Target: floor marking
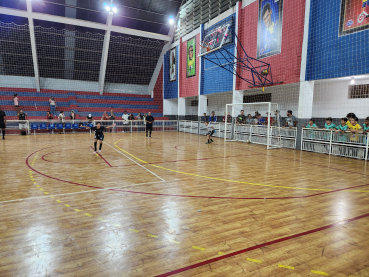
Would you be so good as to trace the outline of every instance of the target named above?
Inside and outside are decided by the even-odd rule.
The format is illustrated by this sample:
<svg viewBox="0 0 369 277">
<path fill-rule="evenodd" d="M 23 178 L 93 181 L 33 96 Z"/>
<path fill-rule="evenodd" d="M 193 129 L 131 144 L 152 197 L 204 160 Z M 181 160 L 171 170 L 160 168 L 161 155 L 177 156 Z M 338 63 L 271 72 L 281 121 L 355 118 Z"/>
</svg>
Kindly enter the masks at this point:
<svg viewBox="0 0 369 277">
<path fill-rule="evenodd" d="M 40 187 L 40 185 L 36 185 L 36 187 Z"/>
<path fill-rule="evenodd" d="M 329 274 L 325 272 L 319 271 L 311 270 L 312 273 L 323 275 L 329 276 Z"/>
<path fill-rule="evenodd" d="M 205 249 L 206 248 L 202 248 L 197 246 L 192 246 L 192 248 L 199 250 L 200 250 L 204 251 Z"/>
<path fill-rule="evenodd" d="M 65 205 L 66 207 L 70 207 L 70 205 L 66 204 Z"/>
<path fill-rule="evenodd" d="M 255 259 L 247 258 L 247 260 L 253 262 L 258 263 L 262 263 L 262 261 L 260 260 Z"/>
<path fill-rule="evenodd" d="M 80 212 L 82 210 L 76 209 L 74 209 L 75 211 Z"/>
<path fill-rule="evenodd" d="M 62 201 L 60 200 L 56 200 L 57 202 L 62 203 Z"/>
<path fill-rule="evenodd" d="M 137 233 L 139 232 L 139 230 L 131 229 L 129 229 L 129 231 Z"/>
<path fill-rule="evenodd" d="M 41 188 L 39 189 L 42 191 L 45 189 Z"/>
<path fill-rule="evenodd" d="M 121 225 L 117 224 L 113 224 L 113 226 L 117 227 L 121 227 Z"/>
<path fill-rule="evenodd" d="M 44 194 L 48 194 L 48 192 L 44 192 Z"/>
<path fill-rule="evenodd" d="M 176 244 L 180 244 L 182 242 L 172 240 L 168 240 L 171 242 Z"/>
<path fill-rule="evenodd" d="M 220 252 L 218 252 L 218 255 L 224 255 L 226 253 Z"/>
<path fill-rule="evenodd" d="M 98 218 L 98 220 L 105 222 L 107 220 L 101 219 L 103 218 Z"/>
<path fill-rule="evenodd" d="M 110 147 L 127 158 L 135 163 L 144 169 L 149 172 L 153 175 L 160 179 L 160 180 L 165 181 L 164 179 L 160 177 L 156 174 L 151 171 L 145 167 L 136 162 L 135 160 L 129 157 L 123 153 L 119 151 L 112 146 L 108 144 L 105 141 L 104 144 L 108 145 Z M 114 144 L 115 146 L 116 147 L 122 151 L 129 154 L 130 155 L 129 153 L 124 150 L 120 148 Z M 143 161 L 137 158 L 135 159 L 138 159 L 139 161 Z M 145 161 L 144 163 L 146 163 Z"/>
<path fill-rule="evenodd" d="M 85 213 L 86 216 L 92 217 L 92 215 L 88 213 Z"/>
<path fill-rule="evenodd" d="M 294 270 L 294 267 L 293 266 L 289 266 L 280 264 L 278 264 L 278 267 L 290 269 Z"/>
<path fill-rule="evenodd" d="M 33 184 L 36 184 L 36 182 L 33 182 Z"/>
<path fill-rule="evenodd" d="M 147 236 L 155 238 L 158 238 L 158 236 L 149 234 Z"/>
</svg>

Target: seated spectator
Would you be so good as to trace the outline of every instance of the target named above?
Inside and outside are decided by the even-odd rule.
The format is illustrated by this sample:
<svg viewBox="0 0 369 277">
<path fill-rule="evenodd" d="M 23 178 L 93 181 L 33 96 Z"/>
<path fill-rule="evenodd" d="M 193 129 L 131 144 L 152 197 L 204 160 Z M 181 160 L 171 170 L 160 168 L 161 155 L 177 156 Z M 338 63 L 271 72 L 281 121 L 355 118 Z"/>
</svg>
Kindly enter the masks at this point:
<svg viewBox="0 0 369 277">
<path fill-rule="evenodd" d="M 356 117 L 352 118 L 351 119 L 351 123 L 350 132 L 354 133 L 358 133 L 361 129 L 361 127 L 358 123 L 358 118 Z"/>
<path fill-rule="evenodd" d="M 203 117 L 202 121 L 206 122 L 207 120 L 207 118 L 206 113 L 203 113 Z"/>
<path fill-rule="evenodd" d="M 310 118 L 309 123 L 306 127 L 303 125 L 303 128 L 314 129 L 318 129 L 318 127 L 315 123 L 314 125 L 314 121 L 315 120 L 311 119 Z"/>
<path fill-rule="evenodd" d="M 237 121 L 237 125 L 240 125 L 245 124 L 246 120 L 246 116 L 244 114 L 244 110 L 241 110 L 240 115 L 238 115 L 236 121 Z"/>
<path fill-rule="evenodd" d="M 330 117 L 326 118 L 325 129 L 328 130 L 332 130 L 336 128 L 336 125 L 332 123 L 332 119 L 333 118 Z"/>
<path fill-rule="evenodd" d="M 47 119 L 50 123 L 53 119 L 53 115 L 48 111 L 47 112 Z"/>
<path fill-rule="evenodd" d="M 346 123 L 349 129 L 350 127 L 351 129 L 351 119 L 354 119 L 356 117 L 355 113 L 349 113 L 345 116 L 347 117 L 347 121 Z"/>
<path fill-rule="evenodd" d="M 291 129 L 292 127 L 296 127 L 298 122 L 296 117 L 292 115 L 292 111 L 290 110 L 288 110 L 287 113 L 286 123 L 285 123 L 284 127 L 289 127 Z"/>
<path fill-rule="evenodd" d="M 272 122 L 272 125 L 277 127 L 281 127 L 281 118 L 280 111 L 278 110 L 276 110 L 274 111 L 275 115 Z"/>
<path fill-rule="evenodd" d="M 253 119 L 257 119 L 257 117 L 259 113 L 258 111 L 255 111 L 255 116 L 254 114 Z"/>
<path fill-rule="evenodd" d="M 25 121 L 26 119 L 27 114 L 25 112 L 24 114 L 21 108 L 18 114 L 18 117 L 20 121 L 19 122 L 19 129 L 27 129 L 27 122 Z"/>
<path fill-rule="evenodd" d="M 364 122 L 363 127 L 362 129 L 364 134 L 367 133 L 369 133 L 369 118 L 368 116 L 365 120 L 365 124 Z"/>
<path fill-rule="evenodd" d="M 335 129 L 336 129 L 336 133 L 341 132 L 339 133 L 344 133 L 346 132 L 348 128 L 347 123 L 347 118 L 341 118 L 341 124 L 336 126 Z"/>
<path fill-rule="evenodd" d="M 226 116 L 224 116 L 223 121 L 224 123 L 226 119 L 228 124 L 229 123 L 233 120 L 232 119 L 230 113 L 229 111 L 227 116 L 225 112 L 224 114 Z"/>
<path fill-rule="evenodd" d="M 216 112 L 212 111 L 212 115 L 209 117 L 208 122 L 211 123 L 216 123 L 217 121 L 217 116 L 216 118 L 215 113 Z"/>
<path fill-rule="evenodd" d="M 265 119 L 261 117 L 261 114 L 257 114 L 257 125 L 265 125 Z"/>
<path fill-rule="evenodd" d="M 252 118 L 251 114 L 248 114 L 246 120 L 246 124 L 253 124 L 254 123 L 254 119 Z"/>
<path fill-rule="evenodd" d="M 87 119 L 88 123 L 92 123 L 93 122 L 93 118 L 90 113 L 87 117 L 86 115 L 86 121 Z"/>
</svg>

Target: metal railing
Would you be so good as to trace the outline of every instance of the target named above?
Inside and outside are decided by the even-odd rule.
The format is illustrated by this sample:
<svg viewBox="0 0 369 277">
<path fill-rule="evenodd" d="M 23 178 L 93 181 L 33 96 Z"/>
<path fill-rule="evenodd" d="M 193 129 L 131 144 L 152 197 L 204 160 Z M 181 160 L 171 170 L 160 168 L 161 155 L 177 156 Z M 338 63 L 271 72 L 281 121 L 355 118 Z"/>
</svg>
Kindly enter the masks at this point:
<svg viewBox="0 0 369 277">
<path fill-rule="evenodd" d="M 339 131 L 330 130 L 314 129 L 303 128 L 301 136 L 301 150 L 332 155 L 341 156 L 359 159 L 368 159 L 368 146 L 369 148 L 368 134 L 347 132 L 343 133 Z"/>
</svg>

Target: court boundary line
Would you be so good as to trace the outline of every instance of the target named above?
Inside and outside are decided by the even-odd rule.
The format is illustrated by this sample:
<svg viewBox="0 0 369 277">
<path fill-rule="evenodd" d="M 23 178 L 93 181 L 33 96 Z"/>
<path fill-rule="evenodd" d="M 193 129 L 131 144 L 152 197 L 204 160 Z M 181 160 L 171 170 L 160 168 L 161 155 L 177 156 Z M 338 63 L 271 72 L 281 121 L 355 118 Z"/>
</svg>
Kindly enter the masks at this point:
<svg viewBox="0 0 369 277">
<path fill-rule="evenodd" d="M 96 151 L 95 153 L 110 167 L 113 167 L 101 154 Z M 95 149 L 91 146 L 89 147 L 93 150 Z"/>
<path fill-rule="evenodd" d="M 201 266 L 206 265 L 222 260 L 242 254 L 248 252 L 278 243 L 311 234 L 334 227 L 346 224 L 359 219 L 364 218 L 369 216 L 369 213 L 368 213 L 352 218 L 348 219 L 321 227 L 303 232 L 277 239 L 264 243 L 243 249 L 227 254 L 191 265 L 174 270 L 163 274 L 157 275 L 154 277 L 165 277 L 170 276 L 184 272 Z"/>
</svg>

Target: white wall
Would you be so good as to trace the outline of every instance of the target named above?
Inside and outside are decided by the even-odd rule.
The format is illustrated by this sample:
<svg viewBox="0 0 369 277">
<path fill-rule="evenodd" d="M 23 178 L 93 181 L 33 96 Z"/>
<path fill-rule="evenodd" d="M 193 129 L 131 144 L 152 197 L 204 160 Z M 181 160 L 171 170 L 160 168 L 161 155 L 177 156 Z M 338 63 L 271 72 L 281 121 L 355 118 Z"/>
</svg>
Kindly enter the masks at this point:
<svg viewBox="0 0 369 277">
<path fill-rule="evenodd" d="M 109 83 L 105 83 L 104 90 L 104 92 L 119 93 L 132 94 L 136 94 L 147 95 L 152 94 L 150 93 L 148 87 L 150 86 L 144 85 L 124 84 Z"/>
<path fill-rule="evenodd" d="M 178 98 L 174 99 L 164 99 L 163 102 L 163 114 L 166 115 L 178 115 Z"/>
<path fill-rule="evenodd" d="M 185 105 L 186 115 L 192 115 L 197 116 L 198 112 L 198 106 L 191 106 L 191 101 L 196 100 L 198 100 L 198 97 L 196 96 L 194 97 L 186 97 L 185 100 Z"/>
<path fill-rule="evenodd" d="M 4 75 L 0 75 L 0 87 L 20 88 L 30 88 L 35 89 L 36 87 L 35 82 L 35 78 L 33 77 L 23 77 Z"/>
<path fill-rule="evenodd" d="M 207 111 L 207 115 L 211 115 L 211 112 L 214 111 L 216 116 L 224 116 L 224 114 L 226 110 L 226 104 L 232 104 L 232 100 L 233 92 L 226 92 L 222 93 L 218 93 L 212 94 L 207 95 L 208 101 Z"/>
<path fill-rule="evenodd" d="M 40 85 L 41 89 L 58 90 L 76 91 L 95 92 L 99 92 L 98 82 L 79 81 L 75 80 L 60 79 L 46 78 L 40 78 Z"/>
</svg>

